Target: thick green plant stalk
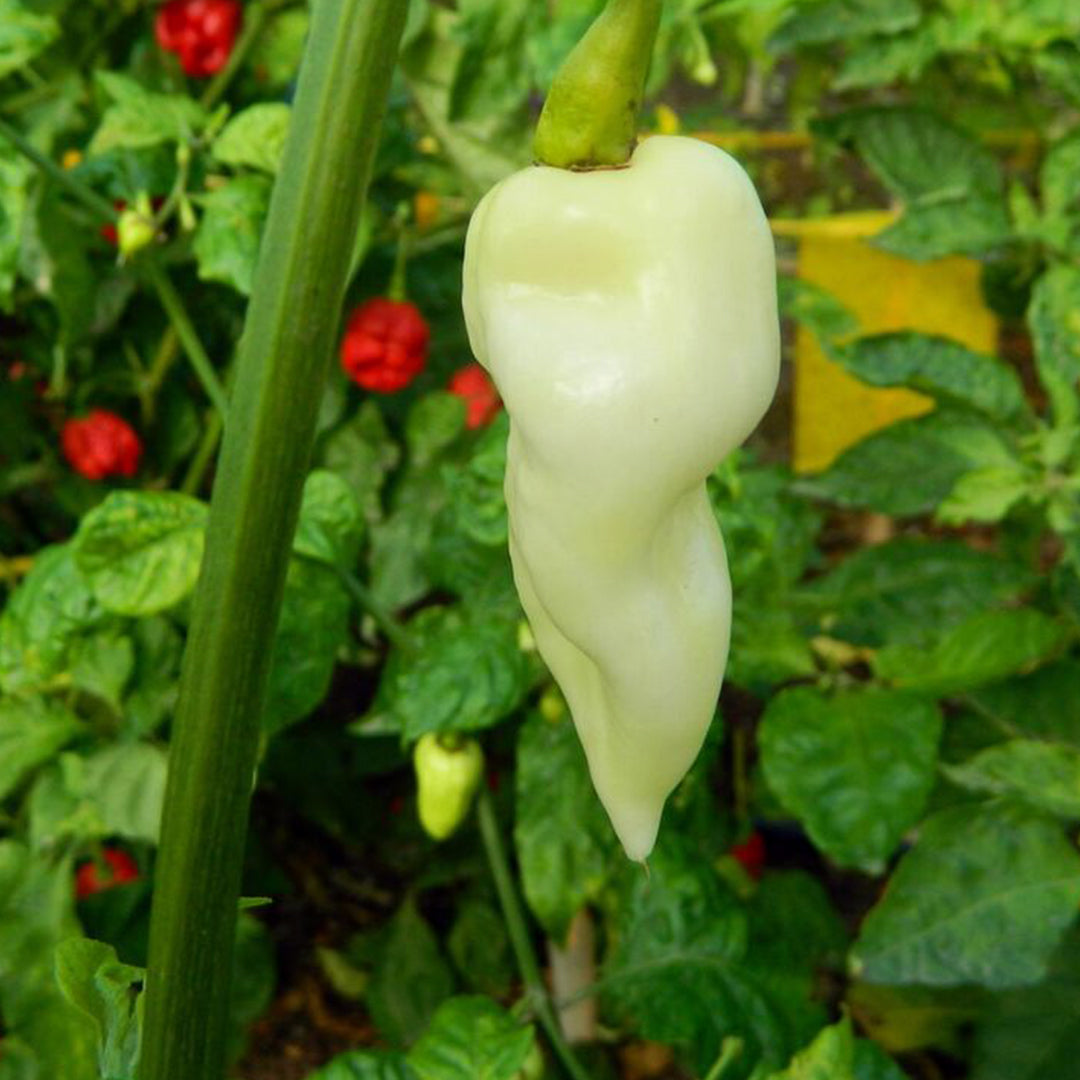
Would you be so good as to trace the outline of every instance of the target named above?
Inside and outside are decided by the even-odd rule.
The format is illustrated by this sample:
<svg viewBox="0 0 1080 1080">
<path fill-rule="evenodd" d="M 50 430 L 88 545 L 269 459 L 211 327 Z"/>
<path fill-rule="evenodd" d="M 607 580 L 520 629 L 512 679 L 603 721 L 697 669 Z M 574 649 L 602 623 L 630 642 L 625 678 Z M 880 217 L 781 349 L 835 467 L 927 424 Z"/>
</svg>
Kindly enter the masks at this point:
<svg viewBox="0 0 1080 1080">
<path fill-rule="evenodd" d="M 219 1080 L 225 1067 L 230 971 L 249 801 L 253 783 L 270 656 L 300 499 L 365 189 L 377 141 L 407 7 L 405 0 L 318 0 L 313 13 L 289 135 L 262 242 L 259 267 L 239 354 L 237 374 L 211 506 L 205 557 L 196 595 L 174 727 L 151 927 L 145 1029 L 139 1080 Z"/>
</svg>

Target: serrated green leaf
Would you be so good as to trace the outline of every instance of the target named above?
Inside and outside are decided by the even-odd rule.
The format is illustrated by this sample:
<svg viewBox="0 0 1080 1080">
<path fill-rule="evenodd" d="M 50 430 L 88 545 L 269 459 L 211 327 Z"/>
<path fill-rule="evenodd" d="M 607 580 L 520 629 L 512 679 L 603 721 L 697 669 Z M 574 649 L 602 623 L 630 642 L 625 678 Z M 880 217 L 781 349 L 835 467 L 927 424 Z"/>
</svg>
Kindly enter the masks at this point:
<svg viewBox="0 0 1080 1080">
<path fill-rule="evenodd" d="M 788 1067 L 771 1075 L 768 1080 L 856 1080 L 854 1069 L 854 1041 L 850 1020 L 846 1017 L 838 1023 L 822 1030 L 809 1046 L 795 1055 Z"/>
<path fill-rule="evenodd" d="M 838 352 L 838 358 L 846 369 L 868 385 L 883 387 L 903 386 L 934 396 L 944 403 L 969 407 L 1005 424 L 1013 424 L 1032 415 L 1020 379 L 1015 370 L 994 357 L 978 353 L 948 338 L 907 331 L 862 337 Z"/>
<path fill-rule="evenodd" d="M 923 825 L 916 846 L 900 861 L 883 898 L 867 917 L 852 957 L 858 975 L 870 982 L 955 986 L 972 983 L 995 989 L 1031 984 L 1042 978 L 1063 931 L 1074 919 L 1080 899 L 1080 857 L 1057 825 L 1045 818 L 1005 803 L 996 802 L 983 805 L 960 805 L 938 813 Z"/>
<path fill-rule="evenodd" d="M 1080 375 L 1080 268 L 1059 262 L 1036 280 L 1027 315 L 1027 320 L 1034 345 L 1036 366 L 1041 380 L 1049 395 L 1058 424 L 1075 423 L 1080 412 L 1075 387 Z"/>
<path fill-rule="evenodd" d="M 230 166 L 251 168 L 273 175 L 277 172 L 289 126 L 291 106 L 280 102 L 260 102 L 243 110 L 232 117 L 215 140 L 212 147 L 214 157 L 219 161 Z"/>
<path fill-rule="evenodd" d="M 781 1067 L 795 1049 L 781 1014 L 772 1006 L 767 990 L 757 984 L 753 958 L 747 956 L 747 914 L 711 868 L 693 852 L 682 848 L 679 838 L 664 835 L 650 858 L 650 877 L 633 868 L 618 910 L 615 945 L 602 973 L 603 999 L 613 1015 L 629 1022 L 640 1037 L 674 1045 L 701 1076 L 715 1063 L 723 1039 L 732 1036 L 742 1037 L 747 1045 L 730 1076 L 743 1080 L 753 1063 L 766 1068 Z"/>
<path fill-rule="evenodd" d="M 367 991 L 367 1001 L 373 1021 L 383 1038 L 393 1045 L 406 1046 L 415 1042 L 429 1025 L 438 1008 L 453 992 L 453 976 L 430 926 L 417 910 L 411 897 L 403 903 L 391 922 Z"/>
<path fill-rule="evenodd" d="M 818 847 L 838 863 L 878 874 L 906 831 L 918 821 L 934 781 L 943 718 L 934 703 L 913 695 L 870 689 L 827 695 L 810 686 L 784 690 L 770 701 L 758 732 L 763 769 L 770 787 L 782 804 L 799 818 Z"/>
<path fill-rule="evenodd" d="M 83 519 L 71 545 L 76 565 L 88 581 L 97 601 L 104 607 L 119 614 L 136 616 L 153 614 L 173 606 L 191 593 L 200 569 L 207 509 L 202 502 L 176 492 L 113 492 Z"/>
<path fill-rule="evenodd" d="M 1037 985 L 996 995 L 983 1012 L 975 1032 L 972 1073 L 972 1080 L 1073 1080 L 1080 1055 L 1080 1014 L 1075 1006 L 1080 994 L 1080 937 L 1074 927 L 1054 955 L 1047 978 Z"/>
<path fill-rule="evenodd" d="M 265 177 L 251 174 L 237 177 L 199 198 L 204 212 L 195 235 L 193 246 L 201 279 L 229 285 L 245 296 L 250 294 L 259 252 L 262 231 L 269 205 L 271 182 Z"/>
<path fill-rule="evenodd" d="M 396 1052 L 376 1050 L 353 1050 L 340 1055 L 306 1078 L 306 1080 L 417 1080 L 415 1072 L 410 1067 L 402 1054 Z"/>
<path fill-rule="evenodd" d="M 111 102 L 87 149 L 90 155 L 102 155 L 116 148 L 145 148 L 168 142 L 186 143 L 208 123 L 209 113 L 187 94 L 166 94 L 149 91 L 133 78 L 116 72 L 97 71 L 94 80 Z"/>
<path fill-rule="evenodd" d="M 321 564 L 293 557 L 287 572 L 281 612 L 272 651 L 263 726 L 268 733 L 274 733 L 312 713 L 328 692 L 339 651 L 347 640 L 351 602 L 336 572 Z"/>
<path fill-rule="evenodd" d="M 944 633 L 928 648 L 902 644 L 885 646 L 874 656 L 873 665 L 876 674 L 898 688 L 941 696 L 965 691 L 1030 670 L 1059 654 L 1069 638 L 1068 631 L 1062 624 L 1033 608 L 977 613 Z"/>
<path fill-rule="evenodd" d="M 1080 819 L 1080 749 L 1025 739 L 1013 739 L 985 749 L 961 765 L 945 767 L 946 775 L 955 783 L 972 790 L 997 795 L 1008 795 L 1037 808 L 1067 819 Z"/>
<path fill-rule="evenodd" d="M 838 41 L 851 42 L 855 39 L 876 34 L 895 34 L 915 26 L 922 15 L 919 5 L 911 0 L 828 0 L 809 6 L 794 7 L 769 38 L 767 47 L 774 52 L 782 52 L 803 46 L 825 44 Z"/>
<path fill-rule="evenodd" d="M 467 536 L 478 543 L 489 546 L 505 545 L 508 535 L 508 521 L 503 486 L 506 463 L 506 442 L 508 422 L 501 412 L 481 436 L 470 459 L 462 466 L 446 467 L 441 474 L 450 496 L 450 504 L 457 527 Z"/>
<path fill-rule="evenodd" d="M 0 0 L 0 78 L 22 69 L 53 43 L 60 34 L 60 27 L 53 15 L 37 13 L 19 0 Z"/>
<path fill-rule="evenodd" d="M 1064 703 L 1080 700 L 1080 663 L 1072 659 L 1065 659 L 1045 666 L 1030 674 L 973 690 L 968 697 L 981 714 L 993 722 L 997 729 L 1015 736 L 1024 735 L 1056 742 L 1064 742 L 1080 747 L 1080 711 L 1062 707 Z"/>
<path fill-rule="evenodd" d="M 1034 584 L 1034 574 L 1026 567 L 955 541 L 931 541 L 910 537 L 902 537 L 854 552 L 829 571 L 800 588 L 796 596 L 799 609 L 813 615 L 822 631 L 849 643 L 874 646 L 890 643 L 918 643 L 932 638 L 976 612 L 1014 600 Z"/>
<path fill-rule="evenodd" d="M 35 557 L 33 567 L 12 595 L 0 616 L 0 688 L 6 692 L 23 692 L 47 682 L 66 669 L 72 644 L 78 635 L 100 626 L 111 618 L 95 597 L 76 565 L 71 544 L 42 548 Z"/>
<path fill-rule="evenodd" d="M 974 467 L 1011 462 L 1011 452 L 992 426 L 969 415 L 940 409 L 926 415 L 894 423 L 846 450 L 824 472 L 796 481 L 794 491 L 849 507 L 866 508 L 897 516 L 911 516 L 931 511 L 952 489 L 960 476 Z"/>
<path fill-rule="evenodd" d="M 315 470 L 306 478 L 296 533 L 293 542 L 294 553 L 317 561 L 332 567 L 349 567 L 355 564 L 364 526 L 362 507 L 352 487 L 344 478 L 328 470 Z"/>
<path fill-rule="evenodd" d="M 415 648 L 395 650 L 384 669 L 374 710 L 390 714 L 405 740 L 412 741 L 427 732 L 473 731 L 491 726 L 513 711 L 520 703 L 529 685 L 530 669 L 518 645 L 516 622 L 486 611 L 473 611 L 458 607 L 428 607 L 407 624 Z"/>
<path fill-rule="evenodd" d="M 490 999 L 482 997 L 454 997 L 439 1008 L 427 1030 L 408 1054 L 408 1063 L 420 1080 L 512 1080 L 519 1075 L 531 1055 L 535 1054 L 535 1034 L 533 1026 L 521 1023 Z"/>
<path fill-rule="evenodd" d="M 556 942 L 564 942 L 572 918 L 584 906 L 598 898 L 610 879 L 617 847 L 607 818 L 593 788 L 583 750 L 568 715 L 553 723 L 534 713 L 523 725 L 518 736 L 514 838 L 526 899 L 539 922 Z"/>
<path fill-rule="evenodd" d="M 960 525 L 971 522 L 992 523 L 1002 520 L 1011 509 L 1036 489 L 1036 483 L 1023 468 L 1018 466 L 988 466 L 963 474 L 957 481 L 952 490 L 938 506 L 935 516 L 943 524 Z"/>
<path fill-rule="evenodd" d="M 466 411 L 462 399 L 448 392 L 438 391 L 423 396 L 412 406 L 406 419 L 405 436 L 411 465 L 416 468 L 423 468 L 434 462 L 441 452 L 451 445 L 465 429 Z"/>
<path fill-rule="evenodd" d="M 4 798 L 35 769 L 52 758 L 81 732 L 83 725 L 75 715 L 58 702 L 36 697 L 26 698 L 6 697 L 0 700 L 0 799 Z"/>
<path fill-rule="evenodd" d="M 56 949 L 56 975 L 58 984 L 66 999 L 94 1022 L 98 1032 L 98 1063 L 101 1076 L 113 1080 L 135 1080 L 140 1047 L 143 1003 L 142 988 L 145 975 L 144 969 L 121 963 L 114 948 L 106 943 L 76 936 L 61 942 Z"/>
</svg>

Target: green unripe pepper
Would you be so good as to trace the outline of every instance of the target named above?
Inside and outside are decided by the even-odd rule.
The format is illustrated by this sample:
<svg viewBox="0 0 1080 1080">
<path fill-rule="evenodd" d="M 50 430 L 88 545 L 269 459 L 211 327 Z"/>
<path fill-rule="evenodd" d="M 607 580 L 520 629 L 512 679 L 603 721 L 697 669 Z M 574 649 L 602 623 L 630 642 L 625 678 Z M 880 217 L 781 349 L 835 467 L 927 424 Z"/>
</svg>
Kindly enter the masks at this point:
<svg viewBox="0 0 1080 1080">
<path fill-rule="evenodd" d="M 453 744 L 449 738 L 428 732 L 418 741 L 414 750 L 413 761 L 418 787 L 418 814 L 424 830 L 435 840 L 446 840 L 461 824 L 467 815 L 483 774 L 484 757 L 476 740 L 468 739 Z"/>
</svg>

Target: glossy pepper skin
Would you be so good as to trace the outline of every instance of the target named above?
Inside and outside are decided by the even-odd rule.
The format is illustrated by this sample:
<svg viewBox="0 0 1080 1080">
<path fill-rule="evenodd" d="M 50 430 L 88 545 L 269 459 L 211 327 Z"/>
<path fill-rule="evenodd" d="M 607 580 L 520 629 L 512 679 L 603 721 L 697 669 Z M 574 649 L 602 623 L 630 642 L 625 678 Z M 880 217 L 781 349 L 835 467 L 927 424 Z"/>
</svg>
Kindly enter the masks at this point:
<svg viewBox="0 0 1080 1080">
<path fill-rule="evenodd" d="M 419 739 L 414 750 L 413 759 L 418 788 L 418 814 L 424 830 L 435 840 L 445 840 L 464 822 L 483 775 L 484 760 L 481 748 L 475 740 L 468 739 L 455 746 L 446 745 L 436 733 L 427 733 Z"/>
<path fill-rule="evenodd" d="M 567 699 L 599 796 L 629 857 L 644 860 L 654 844 L 665 799 L 693 763 L 714 713 L 730 640 L 731 595 L 724 546 L 704 488 L 707 475 L 754 429 L 774 395 L 780 361 L 774 251 L 767 220 L 749 178 L 729 155 L 699 140 L 654 136 L 638 146 L 626 168 L 580 172 L 535 165 L 504 180 L 482 200 L 471 221 L 466 243 L 463 305 L 473 353 L 492 375 L 511 418 L 505 484 L 515 581 L 539 649 Z"/>
<path fill-rule="evenodd" d="M 107 847 L 102 851 L 103 869 L 96 860 L 89 860 L 81 864 L 76 871 L 75 885 L 76 897 L 80 900 L 97 893 L 137 879 L 139 875 L 138 867 L 133 858 L 121 849 Z"/>
<path fill-rule="evenodd" d="M 410 302 L 378 297 L 365 302 L 350 315 L 341 344 L 340 357 L 342 368 L 351 380 L 363 388 L 378 393 L 395 392 L 408 386 L 424 369 L 430 336 L 429 326 L 418 308 Z"/>
<path fill-rule="evenodd" d="M 84 418 L 67 420 L 61 433 L 61 445 L 64 456 L 74 470 L 90 480 L 98 481 L 110 476 L 135 476 L 142 453 L 142 444 L 135 430 L 122 417 L 103 409 L 94 409 Z"/>
<path fill-rule="evenodd" d="M 488 425 L 497 414 L 501 406 L 498 393 L 485 370 L 478 363 L 472 363 L 458 370 L 451 378 L 448 385 L 449 392 L 463 399 L 466 404 L 466 428 L 475 429 Z"/>
<path fill-rule="evenodd" d="M 155 21 L 155 34 L 157 42 L 162 49 L 176 54 L 185 73 L 193 77 L 205 77 L 215 74 L 225 66 L 232 52 L 242 19 L 242 9 L 238 0 L 169 0 L 158 10 Z"/>
</svg>

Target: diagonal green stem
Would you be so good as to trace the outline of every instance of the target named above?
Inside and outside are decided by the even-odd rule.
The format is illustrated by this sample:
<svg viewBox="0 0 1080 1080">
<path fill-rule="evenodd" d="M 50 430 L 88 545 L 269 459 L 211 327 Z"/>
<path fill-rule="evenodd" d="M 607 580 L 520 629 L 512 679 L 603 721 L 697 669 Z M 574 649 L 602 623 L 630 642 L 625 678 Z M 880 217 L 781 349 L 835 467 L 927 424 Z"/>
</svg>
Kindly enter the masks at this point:
<svg viewBox="0 0 1080 1080">
<path fill-rule="evenodd" d="M 224 419 L 228 410 L 227 396 L 210 359 L 205 350 L 184 304 L 170 278 L 156 261 L 148 261 L 147 274 L 191 364 L 196 376 L 216 410 Z"/>
<path fill-rule="evenodd" d="M 291 545 L 362 202 L 380 130 L 407 5 L 399 0 L 320 0 L 314 6 L 290 131 L 262 242 L 260 261 L 240 349 L 226 432 L 212 498 L 204 561 L 195 599 L 174 726 L 151 926 L 144 1041 L 139 1080 L 218 1080 L 224 1074 L 232 955 L 248 809 L 257 755 L 270 658 Z"/>
<path fill-rule="evenodd" d="M 589 1080 L 588 1075 L 566 1041 L 542 978 L 528 932 L 525 916 L 516 890 L 489 792 L 482 785 L 478 798 L 477 809 L 481 836 L 515 956 L 526 990 L 526 996 L 564 1069 L 573 1080 Z"/>
</svg>

